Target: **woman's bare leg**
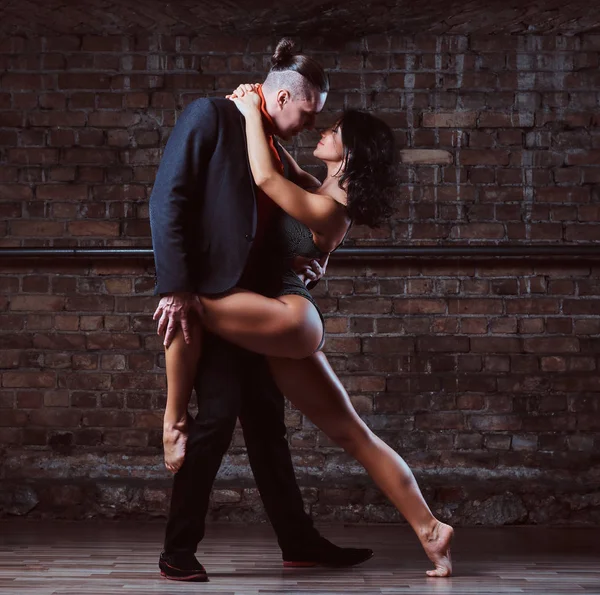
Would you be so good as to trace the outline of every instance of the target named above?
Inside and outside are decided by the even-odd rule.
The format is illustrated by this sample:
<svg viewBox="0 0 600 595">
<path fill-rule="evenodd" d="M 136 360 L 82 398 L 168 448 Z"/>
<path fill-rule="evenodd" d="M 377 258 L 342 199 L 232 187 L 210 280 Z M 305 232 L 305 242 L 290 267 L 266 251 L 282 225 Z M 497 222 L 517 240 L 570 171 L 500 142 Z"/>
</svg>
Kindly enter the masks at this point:
<svg viewBox="0 0 600 595">
<path fill-rule="evenodd" d="M 293 358 L 305 357 L 317 349 L 322 339 L 323 327 L 321 319 L 315 307 L 303 297 L 294 295 L 273 299 L 248 291 L 236 288 L 226 295 L 214 298 L 203 296 L 199 298 L 203 307 L 202 326 L 233 343 L 255 352 Z M 167 379 L 167 399 L 163 427 L 163 441 L 166 467 L 174 473 L 182 466 L 185 455 L 185 445 L 187 438 L 187 411 L 197 367 L 201 355 L 201 322 L 193 318 L 189 321 L 193 344 L 186 344 L 179 329 L 171 344 L 165 351 Z"/>
<path fill-rule="evenodd" d="M 317 350 L 323 337 L 323 324 L 315 307 L 306 299 L 297 295 L 286 295 L 279 298 L 269 298 L 253 292 L 236 288 L 227 294 L 214 298 L 201 296 L 200 301 L 203 307 L 202 324 L 209 331 L 247 350 L 266 355 L 296 359 L 306 357 Z"/>
<path fill-rule="evenodd" d="M 181 329 L 178 329 L 175 337 L 169 347 L 165 349 L 165 357 L 167 381 L 167 400 L 164 417 L 163 428 L 163 439 L 165 466 L 173 473 L 177 472 L 183 463 L 185 452 L 188 432 L 187 421 L 189 401 L 193 387 L 198 363 L 201 355 L 201 342 L 202 328 L 197 318 L 190 317 L 191 344 L 186 344 Z"/>
<path fill-rule="evenodd" d="M 450 550 L 453 529 L 435 518 L 424 500 L 413 474 L 402 458 L 370 430 L 355 411 L 345 390 L 322 352 L 318 352 L 305 359 L 297 361 L 279 358 L 268 358 L 276 382 L 286 397 L 316 425 L 364 466 L 372 478 L 407 520 L 417 535 L 429 558 L 435 565 L 435 570 L 427 571 L 427 575 L 441 577 L 450 576 L 452 569 Z"/>
</svg>

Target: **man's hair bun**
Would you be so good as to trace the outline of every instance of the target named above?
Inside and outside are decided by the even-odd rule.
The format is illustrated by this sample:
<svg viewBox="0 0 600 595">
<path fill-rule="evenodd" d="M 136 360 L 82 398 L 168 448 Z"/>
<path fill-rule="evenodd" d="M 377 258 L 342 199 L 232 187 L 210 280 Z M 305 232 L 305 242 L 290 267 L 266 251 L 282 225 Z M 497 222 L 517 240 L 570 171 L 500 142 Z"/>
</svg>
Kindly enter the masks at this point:
<svg viewBox="0 0 600 595">
<path fill-rule="evenodd" d="M 271 59 L 271 61 L 273 68 L 284 68 L 290 65 L 293 62 L 295 45 L 291 39 L 287 38 L 283 38 L 278 43 Z"/>
</svg>

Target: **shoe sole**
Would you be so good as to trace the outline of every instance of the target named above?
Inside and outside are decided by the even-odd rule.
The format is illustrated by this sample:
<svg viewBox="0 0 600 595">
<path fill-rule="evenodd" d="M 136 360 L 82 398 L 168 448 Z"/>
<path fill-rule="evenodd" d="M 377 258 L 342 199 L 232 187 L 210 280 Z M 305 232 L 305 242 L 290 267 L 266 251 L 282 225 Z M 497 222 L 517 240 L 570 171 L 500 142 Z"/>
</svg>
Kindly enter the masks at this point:
<svg viewBox="0 0 600 595">
<path fill-rule="evenodd" d="M 319 567 L 336 568 L 346 568 L 356 566 L 365 562 L 371 559 L 374 555 L 374 552 L 371 555 L 363 560 L 358 561 L 352 564 L 337 565 L 333 564 L 327 564 L 314 561 L 283 561 L 283 567 L 288 568 L 311 568 L 321 566 Z"/>
<path fill-rule="evenodd" d="M 181 577 L 170 576 L 163 571 L 161 571 L 161 575 L 164 579 L 183 582 L 208 582 L 208 578 L 207 574 L 202 573 L 190 575 L 188 575 Z"/>
<path fill-rule="evenodd" d="M 297 561 L 299 562 L 291 561 L 283 561 L 283 566 L 286 568 L 308 568 L 317 566 L 319 564 L 316 562 L 307 562 Z"/>
</svg>

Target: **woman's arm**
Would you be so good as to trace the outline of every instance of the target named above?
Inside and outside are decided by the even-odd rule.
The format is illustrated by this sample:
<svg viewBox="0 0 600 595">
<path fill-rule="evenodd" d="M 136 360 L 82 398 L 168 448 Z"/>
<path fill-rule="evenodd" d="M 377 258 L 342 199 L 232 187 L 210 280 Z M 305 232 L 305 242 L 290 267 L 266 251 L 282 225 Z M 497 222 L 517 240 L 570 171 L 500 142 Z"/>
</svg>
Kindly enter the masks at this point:
<svg viewBox="0 0 600 595">
<path fill-rule="evenodd" d="M 249 160 L 255 183 L 279 206 L 290 215 L 310 228 L 316 236 L 320 236 L 322 240 L 319 245 L 322 249 L 330 243 L 333 250 L 348 227 L 349 221 L 342 204 L 331 197 L 308 192 L 296 184 L 288 180 L 276 169 L 266 135 L 259 106 L 260 98 L 256 93 L 246 91 L 242 97 L 230 96 L 245 117 Z"/>
<path fill-rule="evenodd" d="M 291 175 L 290 179 L 304 189 L 311 189 L 318 188 L 322 183 L 315 177 L 301 168 L 289 152 L 284 147 L 280 145 L 285 155 L 288 160 L 291 171 Z"/>
<path fill-rule="evenodd" d="M 268 144 L 260 112 L 256 112 L 246 116 L 246 125 L 249 160 L 255 183 L 277 204 L 290 215 L 310 228 L 317 234 L 324 234 L 339 229 L 340 220 L 343 213 L 339 203 L 329 196 L 311 193 L 285 178 L 275 167 L 271 151 Z"/>
</svg>

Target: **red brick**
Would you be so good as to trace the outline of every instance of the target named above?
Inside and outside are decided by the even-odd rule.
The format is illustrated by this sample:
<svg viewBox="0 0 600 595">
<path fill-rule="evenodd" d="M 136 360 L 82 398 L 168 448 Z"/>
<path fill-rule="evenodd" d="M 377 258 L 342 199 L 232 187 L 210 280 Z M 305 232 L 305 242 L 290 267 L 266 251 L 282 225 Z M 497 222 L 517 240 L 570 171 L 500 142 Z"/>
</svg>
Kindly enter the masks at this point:
<svg viewBox="0 0 600 595">
<path fill-rule="evenodd" d="M 80 329 L 86 331 L 101 330 L 103 326 L 104 317 L 97 315 L 85 315 L 83 316 L 79 316 L 79 323 Z M 110 341 L 110 335 L 102 335 L 107 337 L 107 341 Z M 89 339 L 90 335 L 89 333 L 86 333 L 86 337 Z"/>
<path fill-rule="evenodd" d="M 506 303 L 506 314 L 552 314 L 559 313 L 560 309 L 560 305 L 559 301 L 555 299 L 537 297 L 533 299 L 522 298 L 507 300 Z"/>
<path fill-rule="evenodd" d="M 459 430 L 464 429 L 464 420 L 462 412 L 444 412 L 442 413 L 420 413 L 415 416 L 415 424 L 418 429 L 437 430 L 449 430 L 447 429 Z"/>
<path fill-rule="evenodd" d="M 109 75 L 96 73 L 62 73 L 58 75 L 58 88 L 66 90 L 77 89 L 103 90 L 111 88 L 111 78 Z"/>
<path fill-rule="evenodd" d="M 362 341 L 364 353 L 410 353 L 414 351 L 414 344 L 413 339 L 400 337 L 375 337 L 371 338 L 366 338 Z M 340 352 L 350 352 L 345 349 Z M 336 341 L 343 341 L 339 337 Z M 331 349 L 331 344 L 327 346 Z"/>
<path fill-rule="evenodd" d="M 166 109 L 174 109 L 176 106 L 176 99 L 173 93 L 161 92 L 156 92 L 151 94 L 151 104 L 153 108 Z"/>
<path fill-rule="evenodd" d="M 535 126 L 542 127 L 550 123 L 561 123 L 571 127 L 589 127 L 593 116 L 591 112 L 587 113 L 583 112 L 564 112 L 562 110 L 559 112 L 550 112 L 544 111 L 535 113 Z"/>
<path fill-rule="evenodd" d="M 64 223 L 48 221 L 25 220 L 21 221 L 15 221 L 11 222 L 11 233 L 17 237 L 27 237 L 31 238 L 42 237 L 60 237 L 64 235 Z"/>
<path fill-rule="evenodd" d="M 117 390 L 129 389 L 148 390 L 160 390 L 165 388 L 166 382 L 163 374 L 135 373 L 120 373 L 114 375 L 112 382 L 113 388 Z"/>
<path fill-rule="evenodd" d="M 509 152 L 505 150 L 497 150 L 491 149 L 487 150 L 483 150 L 462 149 L 460 152 L 460 165 L 501 165 L 505 166 L 509 164 Z"/>
<path fill-rule="evenodd" d="M 19 128 L 23 127 L 25 120 L 25 114 L 20 111 L 0 111 L 0 127 L 4 128 L 11 127 Z"/>
<path fill-rule="evenodd" d="M 89 114 L 89 125 L 96 127 L 121 128 L 125 128 L 133 126 L 139 123 L 140 119 L 140 115 L 136 113 L 121 111 L 98 111 Z"/>
<path fill-rule="evenodd" d="M 70 311 L 85 312 L 99 312 L 114 311 L 114 299 L 112 296 L 92 295 L 90 296 L 68 296 L 66 302 L 65 309 Z"/>
<path fill-rule="evenodd" d="M 13 163 L 29 165 L 47 165 L 56 164 L 58 161 L 58 150 L 54 149 L 36 148 L 16 148 L 14 149 L 8 149 L 9 161 Z"/>
<path fill-rule="evenodd" d="M 150 148 L 148 149 L 136 149 L 127 151 L 124 156 L 126 164 L 127 163 L 135 166 L 157 164 L 160 162 L 161 154 L 161 150 L 154 148 Z"/>
<path fill-rule="evenodd" d="M 104 221 L 72 221 L 68 223 L 68 231 L 71 235 L 78 236 L 114 237 L 119 236 L 119 231 L 120 227 L 118 222 Z"/>
<path fill-rule="evenodd" d="M 487 431 L 511 431 L 520 430 L 522 426 L 522 421 L 520 417 L 516 415 L 471 415 L 469 418 L 469 425 L 471 429 Z"/>
<path fill-rule="evenodd" d="M 215 77 L 211 75 L 195 74 L 168 74 L 164 76 L 164 89 L 186 90 L 193 89 L 197 90 L 210 91 L 217 89 L 232 90 L 248 79 L 248 74 L 232 75 L 227 75 L 219 76 L 215 81 Z M 132 85 L 132 88 L 152 88 L 151 80 L 144 84 Z M 140 84 L 143 79 L 140 78 Z"/>
<path fill-rule="evenodd" d="M 129 40 L 125 37 L 115 35 L 103 36 L 87 36 L 83 36 L 82 43 L 82 51 L 99 52 L 120 52 L 125 50 L 128 48 Z"/>
<path fill-rule="evenodd" d="M 76 51 L 80 49 L 81 41 L 79 37 L 74 35 L 71 36 L 67 35 L 61 35 L 59 36 L 48 36 L 44 37 L 42 42 L 43 44 L 44 51 L 51 52 L 61 52 Z"/>
<path fill-rule="evenodd" d="M 86 200 L 88 196 L 88 188 L 86 185 L 70 184 L 49 184 L 45 185 L 38 185 L 36 189 L 36 195 L 38 199 L 45 200 L 80 201 Z M 63 234 L 56 234 L 57 237 Z"/>
<path fill-rule="evenodd" d="M 571 335 L 573 330 L 573 320 L 569 318 L 547 318 L 546 329 L 548 334 L 552 334 Z"/>
<path fill-rule="evenodd" d="M 21 388 L 25 387 L 46 388 L 52 388 L 56 386 L 56 374 L 53 372 L 44 371 L 16 372 L 7 371 L 2 374 L 2 387 L 8 387 Z"/>
<path fill-rule="evenodd" d="M 453 227 L 450 234 L 450 238 L 457 239 L 503 239 L 505 236 L 505 230 L 504 225 L 497 223 L 474 223 L 472 224 L 458 225 Z"/>
<path fill-rule="evenodd" d="M 161 75 L 135 74 L 125 76 L 119 75 L 112 78 L 111 85 L 111 89 L 122 91 L 158 89 L 166 87 L 165 77 Z M 191 76 L 187 81 L 191 86 L 185 88 L 198 88 L 193 85 L 198 84 L 198 80 L 193 77 L 196 75 L 170 75 L 173 76 Z M 213 77 L 203 77 L 206 84 L 207 79 Z M 208 88 L 213 89 L 212 85 L 208 85 Z M 176 85 L 174 89 L 180 89 Z"/>
<path fill-rule="evenodd" d="M 549 337 L 547 338 L 525 338 L 523 341 L 525 352 L 542 353 L 556 353 L 579 352 L 579 340 L 574 337 Z"/>
<path fill-rule="evenodd" d="M 555 372 L 564 371 L 567 369 L 567 365 L 566 361 L 564 357 L 552 356 L 547 357 L 541 357 L 541 370 L 548 372 Z"/>
<path fill-rule="evenodd" d="M 2 415 L 0 415 L 0 427 L 22 427 L 27 425 L 29 416 L 27 412 L 16 410 L 7 409 L 2 411 Z"/>
<path fill-rule="evenodd" d="M 53 182 L 71 182 L 75 180 L 76 176 L 76 169 L 73 167 L 55 167 L 47 170 L 48 177 L 48 181 Z M 57 210 L 65 205 L 54 205 L 50 208 L 57 209 L 56 213 L 60 212 Z M 74 215 L 70 214 L 67 218 L 71 218 Z"/>
<path fill-rule="evenodd" d="M 392 309 L 392 300 L 388 298 L 351 297 L 339 299 L 339 312 L 343 314 L 382 314 L 391 313 Z"/>
<path fill-rule="evenodd" d="M 35 275 L 23 277 L 22 282 L 22 288 L 23 292 L 28 293 L 47 293 L 49 289 L 49 279 L 47 276 Z"/>
<path fill-rule="evenodd" d="M 483 318 L 461 318 L 460 329 L 461 333 L 468 334 L 486 334 L 488 329 L 488 323 L 487 319 Z"/>
<path fill-rule="evenodd" d="M 222 35 L 217 37 L 213 36 L 192 37 L 190 49 L 193 53 L 206 54 L 223 54 L 230 55 L 236 53 L 243 53 L 246 49 L 248 43 L 243 37 Z"/>
<path fill-rule="evenodd" d="M 564 236 L 567 241 L 579 241 L 586 240 L 592 242 L 600 240 L 600 225 L 596 224 L 587 225 L 585 224 L 579 224 L 575 225 L 566 225 Z"/>
<path fill-rule="evenodd" d="M 43 393 L 38 387 L 31 390 L 20 390 L 16 392 L 16 406 L 20 409 L 40 409 L 43 405 Z M 12 405 L 12 401 L 7 404 Z"/>
<path fill-rule="evenodd" d="M 14 185 L 0 185 L 0 200 L 4 201 L 9 200 L 20 201 L 31 200 L 33 197 L 33 193 L 30 187 L 22 185 Z M 14 212 L 15 210 L 15 217 L 21 216 L 21 205 L 14 203 L 15 205 Z M 14 210 L 11 206 L 10 211 Z"/>
<path fill-rule="evenodd" d="M 421 314 L 442 314 L 446 312 L 446 301 L 439 299 L 435 300 L 431 299 L 417 299 L 404 298 L 400 299 L 395 299 L 393 304 L 394 306 L 394 313 L 399 314 L 408 314 L 412 315 Z"/>
<path fill-rule="evenodd" d="M 13 91 L 35 91 L 35 90 L 52 88 L 52 77 L 39 74 L 12 73 L 10 72 L 3 75 L 0 82 L 0 88 Z"/>
<path fill-rule="evenodd" d="M 477 118 L 477 112 L 427 112 L 423 114 L 423 127 L 440 127 L 463 128 L 473 128 L 476 126 Z"/>
<path fill-rule="evenodd" d="M 70 130 L 54 130 L 50 132 L 49 145 L 58 147 L 65 146 L 71 146 L 75 144 L 75 135 L 74 131 Z"/>
<path fill-rule="evenodd" d="M 146 93 L 139 93 L 129 93 L 125 95 L 125 99 L 124 108 L 147 108 L 149 104 L 149 95 Z"/>
<path fill-rule="evenodd" d="M 590 193 L 588 188 L 572 187 L 568 188 L 558 187 L 550 187 L 548 188 L 539 188 L 535 190 L 535 199 L 537 202 L 564 203 L 586 203 L 590 201 Z"/>
<path fill-rule="evenodd" d="M 68 391 L 64 390 L 57 390 L 53 391 L 44 391 L 44 407 L 69 407 L 69 395 Z"/>
<path fill-rule="evenodd" d="M 10 309 L 14 311 L 58 311 L 63 309 L 64 305 L 64 298 L 59 296 L 29 295 L 18 295 L 13 297 L 10 303 Z"/>
<path fill-rule="evenodd" d="M 471 351 L 475 352 L 492 353 L 521 353 L 521 341 L 516 338 L 490 337 L 471 337 L 470 341 Z"/>
<path fill-rule="evenodd" d="M 450 299 L 448 302 L 448 312 L 452 314 L 501 314 L 503 311 L 503 303 L 501 300 L 487 299 Z"/>
<path fill-rule="evenodd" d="M 377 392 L 385 390 L 386 380 L 384 376 L 346 376 L 342 378 L 343 386 L 350 392 Z"/>
<path fill-rule="evenodd" d="M 437 317 L 432 320 L 431 327 L 431 332 L 435 334 L 456 334 L 459 329 L 459 319 L 457 318 Z"/>
<path fill-rule="evenodd" d="M 517 318 L 511 318 L 501 317 L 503 318 L 492 319 L 490 322 L 490 332 L 493 334 L 512 334 L 517 332 Z"/>
<path fill-rule="evenodd" d="M 527 116 L 521 112 L 513 112 L 509 113 L 503 112 L 482 112 L 479 117 L 478 123 L 478 127 L 483 128 L 498 128 L 521 127 L 529 126 L 533 123 L 525 122 L 524 119 Z"/>
<path fill-rule="evenodd" d="M 417 338 L 417 350 L 421 352 L 440 352 L 457 353 L 469 351 L 469 338 L 465 337 L 451 337 L 429 336 L 423 336 Z"/>
<path fill-rule="evenodd" d="M 81 92 L 77 93 L 70 93 L 68 99 L 68 105 L 69 109 L 75 110 L 84 109 L 93 109 L 95 105 L 96 94 L 90 92 L 86 93 Z"/>
<path fill-rule="evenodd" d="M 125 54 L 120 56 L 119 66 L 119 70 L 128 72 L 133 71 L 158 70 L 172 70 L 167 65 L 165 69 L 164 57 L 156 54 L 146 55 Z"/>
<path fill-rule="evenodd" d="M 104 165 L 115 164 L 118 160 L 118 156 L 113 151 L 100 149 L 85 148 L 81 148 L 77 148 L 67 149 L 62 152 L 62 165 L 73 164 L 83 164 Z"/>
<path fill-rule="evenodd" d="M 80 424 L 81 414 L 79 411 L 66 409 L 52 409 L 45 408 L 37 410 L 31 411 L 30 416 L 30 425 L 37 426 L 57 428 L 66 427 L 76 427 Z"/>
</svg>

